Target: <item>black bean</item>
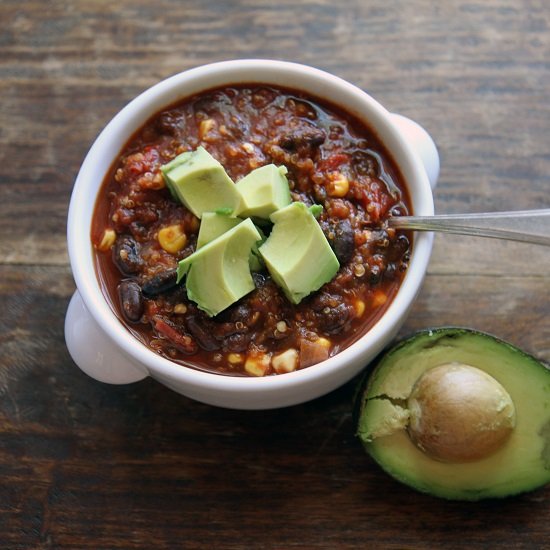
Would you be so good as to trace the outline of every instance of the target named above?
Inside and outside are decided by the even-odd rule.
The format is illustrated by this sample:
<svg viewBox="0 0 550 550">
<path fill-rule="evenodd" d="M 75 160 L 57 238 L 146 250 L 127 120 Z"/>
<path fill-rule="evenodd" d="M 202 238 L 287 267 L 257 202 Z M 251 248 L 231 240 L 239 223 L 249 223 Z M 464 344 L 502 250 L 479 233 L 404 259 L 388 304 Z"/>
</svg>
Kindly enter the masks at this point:
<svg viewBox="0 0 550 550">
<path fill-rule="evenodd" d="M 303 146 L 318 147 L 325 142 L 326 136 L 324 131 L 318 128 L 312 127 L 303 127 L 295 130 L 288 134 L 281 137 L 279 141 L 279 146 L 288 151 L 294 151 Z"/>
<path fill-rule="evenodd" d="M 239 302 L 232 307 L 227 309 L 227 315 L 223 317 L 221 315 L 216 319 L 222 321 L 228 321 L 224 325 L 226 324 L 234 329 L 229 329 L 223 328 L 224 334 L 229 334 L 235 332 L 240 332 L 248 327 L 252 327 L 258 323 L 262 317 L 260 312 L 254 310 L 251 304 L 244 302 Z M 219 328 L 221 329 L 222 325 L 218 324 Z"/>
<path fill-rule="evenodd" d="M 319 312 L 326 308 L 331 308 L 336 307 L 341 300 L 341 297 L 324 292 L 320 292 L 312 295 L 310 302 L 310 306 L 313 311 Z"/>
<path fill-rule="evenodd" d="M 353 165 L 357 173 L 361 175 L 375 177 L 380 173 L 380 159 L 378 155 L 372 151 L 366 150 L 368 151 L 355 151 L 352 156 Z"/>
<path fill-rule="evenodd" d="M 201 348 L 211 352 L 220 348 L 220 344 L 212 334 L 212 332 L 207 325 L 195 316 L 191 316 L 186 319 L 186 325 L 188 330 L 195 339 Z"/>
<path fill-rule="evenodd" d="M 174 136 L 178 134 L 178 128 L 182 128 L 184 124 L 183 117 L 177 112 L 169 111 L 165 111 L 159 115 L 156 124 L 158 131 L 162 134 Z"/>
<path fill-rule="evenodd" d="M 392 248 L 390 248 L 388 253 L 388 257 L 390 261 L 396 261 L 401 259 L 405 256 L 408 251 L 410 247 L 410 243 L 408 238 L 404 235 L 399 235 L 393 244 Z"/>
<path fill-rule="evenodd" d="M 231 322 L 219 322 L 218 316 L 215 323 L 214 321 L 209 327 L 212 331 L 213 336 L 218 340 L 222 340 L 227 337 L 247 329 L 245 325 L 237 325 L 237 323 Z"/>
<path fill-rule="evenodd" d="M 144 307 L 141 290 L 136 281 L 132 280 L 123 280 L 118 287 L 118 292 L 122 311 L 126 319 L 131 322 L 138 322 L 141 318 L 143 313 Z"/>
<path fill-rule="evenodd" d="M 234 323 L 240 322 L 244 325 L 248 324 L 248 322 L 252 316 L 252 311 L 250 306 L 244 303 L 238 302 L 231 310 L 230 320 Z"/>
<path fill-rule="evenodd" d="M 143 283 L 141 288 L 144 295 L 152 297 L 170 290 L 176 286 L 177 277 L 177 273 L 176 269 L 171 269 L 162 272 L 154 276 Z"/>
<path fill-rule="evenodd" d="M 327 233 L 327 237 L 333 249 L 336 256 L 341 264 L 344 264 L 351 260 L 353 256 L 355 248 L 354 232 L 352 227 L 350 221 L 346 219 L 331 225 Z"/>
<path fill-rule="evenodd" d="M 336 334 L 342 331 L 350 317 L 350 311 L 348 305 L 341 303 L 335 307 L 328 307 L 324 308 L 319 316 L 319 327 L 325 332 L 329 334 Z"/>
<path fill-rule="evenodd" d="M 368 280 L 369 284 L 373 286 L 377 285 L 380 281 L 383 275 L 383 271 L 381 267 L 380 266 L 375 264 L 375 265 L 370 266 L 370 268 L 368 272 Z"/>
<path fill-rule="evenodd" d="M 113 258 L 115 263 L 123 274 L 134 274 L 139 272 L 143 262 L 140 253 L 140 245 L 135 239 L 128 235 L 124 235 L 118 237 L 114 247 L 113 248 Z"/>
<path fill-rule="evenodd" d="M 221 112 L 224 113 L 233 108 L 232 101 L 228 95 L 222 92 L 218 92 L 207 96 L 202 97 L 194 102 L 194 109 L 195 113 L 203 113 L 211 117 L 217 115 Z"/>
<path fill-rule="evenodd" d="M 252 333 L 239 333 L 228 336 L 223 343 L 223 351 L 227 352 L 240 353 L 246 351 L 248 347 L 250 341 L 252 337 Z"/>
</svg>

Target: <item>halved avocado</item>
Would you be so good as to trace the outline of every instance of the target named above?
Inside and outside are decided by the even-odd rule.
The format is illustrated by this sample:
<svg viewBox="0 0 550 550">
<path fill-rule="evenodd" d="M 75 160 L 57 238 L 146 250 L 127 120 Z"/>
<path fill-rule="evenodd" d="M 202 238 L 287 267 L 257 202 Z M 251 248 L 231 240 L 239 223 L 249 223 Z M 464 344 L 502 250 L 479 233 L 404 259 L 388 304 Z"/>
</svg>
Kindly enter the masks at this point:
<svg viewBox="0 0 550 550">
<path fill-rule="evenodd" d="M 550 370 L 538 360 L 508 343 L 485 333 L 466 329 L 445 327 L 421 332 L 400 343 L 383 355 L 361 387 L 357 404 L 357 432 L 366 450 L 385 471 L 398 480 L 422 492 L 452 500 L 475 500 L 504 497 L 532 490 L 550 482 Z"/>
</svg>

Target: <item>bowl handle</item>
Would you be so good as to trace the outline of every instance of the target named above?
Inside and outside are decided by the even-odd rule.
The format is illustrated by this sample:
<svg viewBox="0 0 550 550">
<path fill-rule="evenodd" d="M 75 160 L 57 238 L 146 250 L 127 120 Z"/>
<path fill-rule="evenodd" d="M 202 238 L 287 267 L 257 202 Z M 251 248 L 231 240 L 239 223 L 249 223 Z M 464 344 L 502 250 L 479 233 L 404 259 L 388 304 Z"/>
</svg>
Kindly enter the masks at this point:
<svg viewBox="0 0 550 550">
<path fill-rule="evenodd" d="M 433 140 L 426 130 L 414 121 L 400 114 L 392 113 L 391 115 L 394 122 L 409 143 L 419 156 L 423 164 L 429 180 L 431 188 L 435 189 L 439 175 L 440 167 L 440 161 L 437 149 Z"/>
<path fill-rule="evenodd" d="M 91 377 L 99 381 L 114 384 L 126 384 L 136 382 L 148 376 L 148 372 L 142 367 L 135 363 L 122 353 L 100 327 L 88 311 L 78 291 L 76 291 L 70 301 L 65 320 L 65 339 L 69 353 L 79 368 Z"/>
</svg>

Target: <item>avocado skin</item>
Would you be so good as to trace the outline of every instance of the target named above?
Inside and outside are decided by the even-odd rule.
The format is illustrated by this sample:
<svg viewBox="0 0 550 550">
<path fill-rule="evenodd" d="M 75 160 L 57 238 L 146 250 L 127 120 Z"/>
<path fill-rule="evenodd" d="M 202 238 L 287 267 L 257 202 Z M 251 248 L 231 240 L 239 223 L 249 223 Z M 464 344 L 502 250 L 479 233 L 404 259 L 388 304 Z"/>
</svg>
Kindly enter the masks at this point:
<svg viewBox="0 0 550 550">
<path fill-rule="evenodd" d="M 499 499 L 525 493 L 541 487 L 550 482 L 550 410 L 550 366 L 544 363 L 525 351 L 491 334 L 473 329 L 451 326 L 446 326 L 419 331 L 386 348 L 374 359 L 358 382 L 353 399 L 352 419 L 357 431 L 357 435 L 367 453 L 385 472 L 398 481 L 422 493 L 452 501 L 478 501 L 488 499 Z M 541 399 L 541 409 L 546 411 L 546 418 L 529 418 L 540 427 L 532 433 L 544 441 L 544 446 L 540 456 L 532 457 L 538 464 L 539 472 L 532 480 L 526 479 L 522 482 L 512 483 L 508 489 L 502 486 L 480 485 L 476 487 L 454 487 L 449 489 L 427 478 L 419 482 L 405 469 L 399 469 L 386 462 L 376 448 L 377 440 L 369 442 L 361 438 L 360 425 L 365 420 L 362 416 L 368 399 L 374 398 L 368 395 L 375 381 L 383 369 L 387 369 L 393 359 L 413 345 L 424 340 L 420 351 L 457 343 L 471 338 L 484 339 L 499 347 L 502 353 L 514 357 L 519 365 L 518 372 L 524 365 L 524 372 L 519 372 L 518 380 L 522 379 L 528 371 L 536 372 L 536 376 L 545 379 L 543 384 L 538 378 L 532 382 Z M 447 476 L 453 476 L 453 470 L 463 466 L 452 464 L 445 464 L 432 459 L 437 468 L 448 468 Z M 517 403 L 520 407 L 520 415 L 522 411 L 522 403 Z M 409 439 L 411 447 L 417 450 Z M 408 452 L 406 447 L 401 452 Z"/>
</svg>

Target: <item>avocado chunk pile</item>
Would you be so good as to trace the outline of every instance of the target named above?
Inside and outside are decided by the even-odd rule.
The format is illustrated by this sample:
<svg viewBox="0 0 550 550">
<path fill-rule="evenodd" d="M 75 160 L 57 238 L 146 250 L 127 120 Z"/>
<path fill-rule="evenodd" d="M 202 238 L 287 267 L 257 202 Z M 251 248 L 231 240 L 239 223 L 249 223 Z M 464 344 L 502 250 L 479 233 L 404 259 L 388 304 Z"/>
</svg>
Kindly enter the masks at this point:
<svg viewBox="0 0 550 550">
<path fill-rule="evenodd" d="M 421 332 L 395 346 L 383 355 L 370 375 L 365 378 L 356 404 L 357 433 L 365 449 L 384 470 L 398 480 L 422 492 L 452 500 L 478 500 L 512 495 L 532 490 L 550 482 L 550 370 L 536 359 L 513 346 L 488 334 L 466 329 L 440 328 Z"/>
<path fill-rule="evenodd" d="M 285 167 L 271 164 L 255 169 L 235 184 L 228 176 L 223 166 L 203 148 L 183 153 L 161 168 L 166 183 L 172 195 L 201 220 L 195 252 L 178 263 L 178 283 L 185 277 L 188 297 L 210 316 L 216 315 L 250 292 L 255 288 L 250 271 L 259 271 L 265 267 L 290 301 L 295 304 L 333 278 L 339 269 L 339 263 L 315 217 L 320 212 L 321 206 L 307 207 L 302 203 L 292 202 Z M 261 227 L 271 229 L 266 239 Z"/>
</svg>

